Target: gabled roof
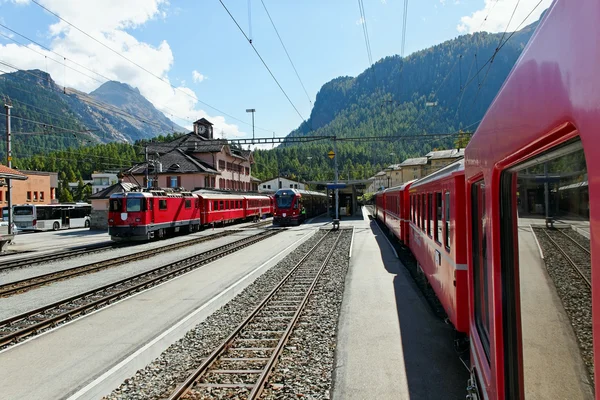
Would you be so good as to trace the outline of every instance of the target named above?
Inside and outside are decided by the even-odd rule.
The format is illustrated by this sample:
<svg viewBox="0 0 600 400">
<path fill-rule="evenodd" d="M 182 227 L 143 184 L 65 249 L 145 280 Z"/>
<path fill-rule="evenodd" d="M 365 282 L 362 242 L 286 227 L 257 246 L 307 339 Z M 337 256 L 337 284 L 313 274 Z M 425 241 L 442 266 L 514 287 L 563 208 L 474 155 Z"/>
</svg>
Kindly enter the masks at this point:
<svg viewBox="0 0 600 400">
<path fill-rule="evenodd" d="M 432 151 L 427 154 L 426 157 L 430 159 L 436 159 L 457 158 L 464 157 L 464 148 L 460 148 L 462 149 L 456 149 L 436 151 Z"/>
<path fill-rule="evenodd" d="M 426 165 L 428 161 L 428 157 L 420 157 L 416 158 L 412 158 L 404 160 L 400 165 L 402 167 L 406 166 L 421 165 Z"/>
<path fill-rule="evenodd" d="M 18 171 L 1 164 L 0 165 L 0 178 L 3 178 L 19 180 L 26 180 L 29 178 L 23 173 Z"/>
<path fill-rule="evenodd" d="M 162 171 L 158 174 L 179 173 L 194 173 L 219 174 L 219 172 L 215 170 L 208 164 L 189 154 L 178 148 L 175 148 L 163 154 L 160 154 L 156 161 L 162 163 Z M 145 173 L 148 163 L 144 162 L 135 165 L 124 172 L 134 174 L 140 174 Z M 154 173 L 152 164 L 150 168 L 151 173 Z"/>
<path fill-rule="evenodd" d="M 138 186 L 134 184 L 127 182 L 119 182 L 112 185 L 100 191 L 89 196 L 90 199 L 108 199 L 111 195 L 115 193 L 128 192 L 134 188 Z"/>
<path fill-rule="evenodd" d="M 192 132 L 188 134 L 175 139 L 173 141 L 164 143 L 150 143 L 148 146 L 148 151 L 151 155 L 156 153 L 161 154 L 165 153 L 177 148 L 181 149 L 187 152 L 196 153 L 205 153 L 207 152 L 212 153 L 221 152 L 224 146 L 228 145 L 227 141 L 222 139 L 207 139 Z"/>
</svg>

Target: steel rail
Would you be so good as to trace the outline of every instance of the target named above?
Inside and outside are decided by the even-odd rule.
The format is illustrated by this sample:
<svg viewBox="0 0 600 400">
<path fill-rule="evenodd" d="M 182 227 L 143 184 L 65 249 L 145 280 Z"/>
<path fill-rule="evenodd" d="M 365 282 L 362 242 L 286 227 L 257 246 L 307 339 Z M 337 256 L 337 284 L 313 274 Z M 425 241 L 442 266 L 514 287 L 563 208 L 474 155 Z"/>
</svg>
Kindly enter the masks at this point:
<svg viewBox="0 0 600 400">
<path fill-rule="evenodd" d="M 282 232 L 282 230 L 273 230 L 259 233 L 226 245 L 147 271 L 59 301 L 19 315 L 0 321 L 0 348 L 21 338 L 30 336 L 43 329 L 54 326 L 62 321 L 74 318 L 132 294 L 173 278 L 194 269 Z M 5 333 L 12 325 L 33 320 L 34 323 L 18 329 L 12 332 Z M 40 314 L 54 310 L 62 310 L 56 315 L 44 317 Z M 75 302 L 82 301 L 92 301 L 80 305 Z M 122 290 L 120 287 L 129 284 L 134 284 Z M 115 292 L 105 294 L 112 289 L 120 289 Z M 76 306 L 69 309 L 69 305 Z M 102 297 L 94 299 L 97 295 Z M 134 283 L 139 280 L 143 282 Z"/>
<path fill-rule="evenodd" d="M 23 292 L 39 286 L 74 277 L 135 261 L 148 258 L 158 254 L 175 250 L 191 246 L 230 235 L 241 231 L 235 230 L 230 230 L 168 245 L 127 255 L 91 263 L 84 265 L 53 272 L 7 283 L 0 286 L 0 297 L 3 297 Z"/>
<path fill-rule="evenodd" d="M 546 236 L 550 241 L 559 251 L 568 262 L 583 279 L 586 283 L 589 289 L 590 288 L 591 290 L 591 283 L 589 279 L 587 277 L 580 269 L 577 265 L 556 242 L 546 231 L 547 230 L 543 230 Z"/>
<path fill-rule="evenodd" d="M 324 241 L 332 231 L 328 231 L 296 264 L 279 283 L 260 303 L 252 312 L 208 357 L 204 359 L 201 365 L 169 396 L 168 400 L 175 400 L 180 399 L 193 389 L 194 383 L 203 377 L 218 360 L 222 357 L 226 350 L 232 347 L 234 341 L 238 339 L 240 334 L 268 304 L 279 292 L 282 287 L 288 282 L 304 263 Z M 231 372 L 243 372 L 253 374 L 261 374 L 255 384 L 211 384 L 207 385 L 216 388 L 249 387 L 253 388 L 248 399 L 255 399 L 261 394 L 263 386 L 278 358 L 309 298 L 322 272 L 326 266 L 341 237 L 339 232 L 337 239 L 313 279 L 302 300 L 297 307 L 293 316 L 279 339 L 276 348 L 261 348 L 265 350 L 273 350 L 273 354 L 268 359 L 264 357 L 258 359 L 267 361 L 266 365 L 259 370 L 253 369 L 238 371 L 232 370 Z M 217 373 L 229 372 L 217 370 Z M 268 341 L 274 339 L 262 339 Z"/>
<path fill-rule="evenodd" d="M 15 259 L 0 263 L 0 271 L 22 267 L 28 265 L 33 265 L 48 262 L 49 260 L 53 261 L 75 257 L 82 254 L 87 254 L 95 252 L 98 252 L 114 248 L 124 247 L 126 244 L 119 244 L 112 243 L 108 244 L 96 245 L 78 249 L 61 251 L 29 257 L 24 257 Z"/>
<path fill-rule="evenodd" d="M 34 265 L 57 260 L 72 258 L 84 254 L 88 254 L 102 251 L 110 249 L 132 246 L 133 242 L 122 242 L 120 243 L 112 243 L 96 245 L 92 245 L 81 248 L 61 251 L 50 253 L 19 258 L 0 263 L 0 271 Z M 257 228 L 265 225 L 270 222 L 263 221 L 255 223 L 243 228 Z"/>
<path fill-rule="evenodd" d="M 559 229 L 558 230 L 558 231 L 576 245 L 583 251 L 588 255 L 591 256 L 591 254 L 590 250 L 587 249 L 577 241 L 573 238 L 566 234 L 563 230 Z"/>
</svg>

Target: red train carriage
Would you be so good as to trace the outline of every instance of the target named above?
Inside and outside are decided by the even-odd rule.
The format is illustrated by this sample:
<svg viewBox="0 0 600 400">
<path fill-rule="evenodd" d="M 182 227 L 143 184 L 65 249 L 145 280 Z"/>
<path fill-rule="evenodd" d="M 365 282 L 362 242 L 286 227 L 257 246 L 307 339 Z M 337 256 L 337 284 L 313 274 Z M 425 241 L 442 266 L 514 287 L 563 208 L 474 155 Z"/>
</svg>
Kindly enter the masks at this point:
<svg viewBox="0 0 600 400">
<path fill-rule="evenodd" d="M 274 225 L 300 224 L 307 219 L 325 213 L 327 208 L 327 197 L 324 193 L 294 189 L 281 189 L 276 192 L 274 197 L 275 201 L 275 205 L 273 221 Z"/>
<path fill-rule="evenodd" d="M 244 198 L 245 216 L 247 219 L 252 218 L 259 218 L 263 216 L 270 215 L 272 214 L 272 201 L 270 197 L 266 195 L 245 195 Z"/>
<path fill-rule="evenodd" d="M 496 400 L 534 398 L 588 399 L 600 396 L 590 375 L 600 376 L 600 272 L 597 257 L 600 251 L 599 210 L 594 204 L 600 204 L 600 81 L 598 77 L 600 24 L 600 1 L 556 0 L 549 9 L 486 114 L 465 152 L 467 207 L 470 325 L 472 375 L 469 390 L 471 398 Z M 560 219 L 568 228 L 566 232 L 584 242 L 591 251 L 591 261 L 587 261 L 588 285 L 576 270 L 546 237 L 557 229 L 545 229 L 545 222 Z M 572 243 L 561 246 L 565 252 L 578 248 Z M 583 257 L 575 264 L 585 271 Z M 544 250 L 542 258 L 537 246 Z"/>
<path fill-rule="evenodd" d="M 153 191 L 118 193 L 111 195 L 109 202 L 108 229 L 112 240 L 118 241 L 123 240 L 146 240 L 156 237 L 161 238 L 180 231 L 189 232 L 198 230 L 201 224 L 200 217 L 199 201 L 198 197 L 190 192 L 169 192 L 162 190 L 151 190 Z"/>
<path fill-rule="evenodd" d="M 385 209 L 385 196 L 384 191 L 378 191 L 375 195 L 375 202 L 376 218 L 380 219 L 385 225 L 385 216 L 386 218 Z"/>
<path fill-rule="evenodd" d="M 410 213 L 410 232 L 409 247 L 445 310 L 454 327 L 461 332 L 468 332 L 468 301 L 465 224 L 464 161 L 461 160 L 413 183 L 410 187 L 411 208 Z"/>
<path fill-rule="evenodd" d="M 387 189 L 382 192 L 384 210 L 380 213 L 379 210 L 377 215 L 393 234 L 399 240 L 406 244 L 409 242 L 409 215 L 410 205 L 409 190 L 414 180 L 397 187 Z M 379 214 L 382 214 L 383 218 L 379 217 Z"/>
<path fill-rule="evenodd" d="M 202 212 L 201 217 L 202 225 L 208 225 L 217 223 L 224 224 L 246 219 L 245 200 L 243 195 L 224 193 L 211 193 L 198 191 L 200 192 L 196 192 L 200 199 Z"/>
</svg>

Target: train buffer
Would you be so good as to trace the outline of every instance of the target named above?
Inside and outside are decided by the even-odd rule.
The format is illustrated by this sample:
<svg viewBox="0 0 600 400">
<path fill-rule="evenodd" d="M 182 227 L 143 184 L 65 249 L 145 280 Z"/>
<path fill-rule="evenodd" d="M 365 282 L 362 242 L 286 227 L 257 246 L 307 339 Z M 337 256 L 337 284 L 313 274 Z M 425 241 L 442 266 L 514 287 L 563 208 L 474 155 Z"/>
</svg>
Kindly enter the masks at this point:
<svg viewBox="0 0 600 400">
<path fill-rule="evenodd" d="M 339 228 L 340 220 L 338 219 L 333 219 L 333 230 L 338 230 Z"/>
</svg>

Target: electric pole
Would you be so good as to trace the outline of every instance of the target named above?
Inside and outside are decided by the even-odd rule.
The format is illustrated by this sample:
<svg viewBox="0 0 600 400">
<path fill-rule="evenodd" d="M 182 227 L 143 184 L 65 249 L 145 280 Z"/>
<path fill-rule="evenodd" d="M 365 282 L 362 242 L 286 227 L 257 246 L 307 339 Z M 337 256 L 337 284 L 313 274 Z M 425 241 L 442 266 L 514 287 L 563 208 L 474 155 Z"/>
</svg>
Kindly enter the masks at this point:
<svg viewBox="0 0 600 400">
<path fill-rule="evenodd" d="M 12 169 L 12 162 L 11 139 L 11 130 L 10 111 L 12 107 L 8 102 L 5 103 L 6 117 L 6 122 L 7 144 L 7 166 Z M 13 234 L 13 230 L 12 223 L 13 220 L 12 215 L 12 199 L 11 180 L 7 178 L 6 180 L 7 188 L 8 217 L 8 233 L 9 235 Z"/>
<path fill-rule="evenodd" d="M 145 177 L 146 181 L 145 183 L 146 189 L 150 187 L 149 180 L 149 164 L 148 151 L 148 147 L 146 144 L 145 149 L 145 160 L 146 164 Z"/>
<path fill-rule="evenodd" d="M 246 112 L 252 113 L 252 123 L 253 133 L 252 144 L 254 144 L 255 135 L 254 120 L 254 114 L 256 110 L 252 108 L 253 109 L 246 109 Z"/>
<path fill-rule="evenodd" d="M 334 159 L 335 173 L 335 208 L 336 206 L 335 213 L 336 219 L 339 219 L 339 189 L 337 188 L 338 182 L 338 177 L 337 146 L 337 138 L 335 135 L 333 138 L 333 147 L 335 155 Z"/>
</svg>

